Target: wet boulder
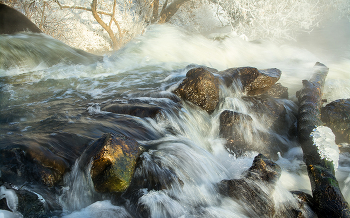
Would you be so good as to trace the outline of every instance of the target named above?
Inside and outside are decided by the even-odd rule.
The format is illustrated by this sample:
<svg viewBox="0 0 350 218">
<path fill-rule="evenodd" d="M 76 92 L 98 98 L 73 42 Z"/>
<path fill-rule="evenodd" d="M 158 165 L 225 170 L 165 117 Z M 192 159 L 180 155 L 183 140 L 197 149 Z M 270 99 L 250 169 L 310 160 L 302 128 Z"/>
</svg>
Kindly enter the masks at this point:
<svg viewBox="0 0 350 218">
<path fill-rule="evenodd" d="M 220 114 L 219 121 L 220 121 L 219 132 L 220 137 L 225 138 L 226 140 L 225 148 L 231 153 L 235 154 L 236 156 L 240 156 L 247 151 L 255 150 L 252 144 L 246 141 L 244 137 L 245 131 L 250 131 L 251 127 L 252 119 L 249 115 L 231 111 L 229 110 L 225 110 Z"/>
<path fill-rule="evenodd" d="M 271 89 L 268 89 L 266 94 L 271 97 L 276 98 L 288 99 L 288 88 L 283 86 L 281 83 L 277 83 L 273 85 L 269 88 Z"/>
<path fill-rule="evenodd" d="M 121 204 L 120 199 L 126 199 L 130 202 L 128 210 L 136 213 L 135 216 L 146 217 L 150 217 L 151 214 L 148 206 L 144 204 L 140 200 L 144 194 L 153 191 L 157 191 L 169 189 L 173 189 L 175 187 L 179 188 L 183 186 L 183 181 L 176 175 L 175 170 L 170 167 L 164 166 L 161 162 L 154 154 L 157 151 L 153 150 L 148 151 L 150 152 L 144 152 L 140 157 L 131 183 L 128 189 L 122 194 L 121 198 L 112 199 L 115 204 Z"/>
<path fill-rule="evenodd" d="M 32 22 L 24 15 L 18 11 L 2 3 L 0 3 L 0 34 L 14 34 L 19 32 L 28 31 L 36 33 L 41 33 L 42 31 Z"/>
<path fill-rule="evenodd" d="M 266 127 L 271 129 L 279 133 L 283 134 L 287 132 L 292 124 L 291 120 L 288 119 L 287 115 L 287 111 L 284 105 L 286 103 L 278 99 L 272 98 L 268 96 L 256 96 L 252 97 L 248 96 L 242 98 L 248 105 L 251 110 L 256 113 L 259 117 L 263 117 L 265 121 L 264 124 Z"/>
<path fill-rule="evenodd" d="M 278 165 L 261 154 L 260 154 L 255 157 L 252 165 L 244 175 L 244 177 L 240 179 L 225 180 L 221 181 L 218 185 L 219 193 L 237 200 L 246 208 L 250 216 L 259 217 L 273 217 L 275 213 L 274 201 L 272 197 L 272 193 L 274 189 L 275 185 L 281 174 L 281 170 Z"/>
<path fill-rule="evenodd" d="M 265 92 L 269 90 L 271 86 L 275 84 L 280 78 L 281 74 L 281 71 L 275 68 L 267 69 L 263 70 L 259 70 L 253 67 L 242 67 L 240 68 L 231 68 L 221 72 L 220 73 L 227 87 L 231 86 L 233 82 L 239 84 L 242 86 L 242 91 L 246 93 L 251 96 L 264 94 Z"/>
<path fill-rule="evenodd" d="M 92 161 L 90 174 L 96 191 L 98 192 L 107 193 L 122 192 L 126 190 L 129 186 L 135 170 L 137 160 L 142 152 L 142 149 L 135 139 L 120 134 L 118 135 L 110 133 L 104 135 L 96 141 L 88 148 L 83 153 L 80 167 L 85 168 L 91 160 Z"/>
<path fill-rule="evenodd" d="M 42 218 L 51 217 L 53 214 L 50 207 L 44 199 L 39 195 L 22 187 L 19 190 L 17 187 L 13 188 L 10 184 L 5 183 L 0 189 L 0 193 L 6 195 L 0 196 L 4 198 L 0 200 L 0 209 L 9 211 L 18 212 L 24 216 L 22 217 L 35 218 Z M 10 209 L 9 207 L 10 204 Z"/>
<path fill-rule="evenodd" d="M 37 184 L 43 184 L 46 186 L 51 187 L 56 185 L 61 182 L 64 174 L 69 168 L 69 164 L 62 158 L 54 154 L 48 149 L 34 143 L 29 143 L 31 144 L 25 146 L 21 145 L 5 148 L 0 150 L 0 164 L 1 176 L 4 182 L 7 182 L 15 184 L 20 185 L 26 182 L 31 182 Z"/>
<path fill-rule="evenodd" d="M 340 99 L 327 104 L 325 107 L 321 108 L 321 119 L 325 124 L 327 126 L 332 129 L 332 130 L 336 137 L 336 143 L 341 143 L 343 142 L 350 143 L 350 99 Z"/>
<path fill-rule="evenodd" d="M 105 106 L 102 110 L 118 114 L 125 114 L 142 118 L 147 117 L 154 118 L 158 114 L 159 114 L 162 109 L 161 107 L 153 105 L 145 104 L 142 103 L 130 104 L 115 103 L 110 105 Z"/>
<path fill-rule="evenodd" d="M 184 100 L 188 101 L 200 107 L 205 110 L 209 113 L 212 113 L 216 108 L 219 102 L 219 84 L 218 80 L 210 71 L 205 68 L 195 68 L 188 71 L 185 78 L 182 82 L 173 92 L 178 96 Z"/>
</svg>

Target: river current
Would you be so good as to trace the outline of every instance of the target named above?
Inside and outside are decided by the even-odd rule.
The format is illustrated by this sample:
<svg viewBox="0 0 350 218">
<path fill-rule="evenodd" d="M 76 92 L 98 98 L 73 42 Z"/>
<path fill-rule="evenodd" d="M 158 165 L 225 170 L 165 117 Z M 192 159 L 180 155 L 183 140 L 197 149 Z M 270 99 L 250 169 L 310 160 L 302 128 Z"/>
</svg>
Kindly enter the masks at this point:
<svg viewBox="0 0 350 218">
<path fill-rule="evenodd" d="M 1 56 L 0 81 L 0 144 L 2 148 L 16 143 L 25 144 L 38 144 L 69 160 L 72 167 L 83 150 L 81 144 L 98 139 L 105 132 L 120 132 L 134 138 L 140 143 L 151 148 L 142 156 L 152 170 L 158 161 L 164 168 L 171 167 L 183 182 L 183 186 L 176 184 L 166 190 L 145 192 L 139 200 L 150 208 L 152 217 L 252 217 L 240 203 L 228 198 L 218 196 L 214 185 L 224 179 L 237 179 L 250 167 L 257 152 L 250 152 L 240 157 L 236 157 L 225 150 L 223 139 L 219 137 L 219 115 L 225 109 L 247 113 L 253 117 L 255 130 L 267 131 L 263 119 L 247 109 L 239 94 L 228 88 L 220 95 L 225 100 L 211 115 L 183 102 L 184 107 L 176 114 L 170 110 L 156 118 L 139 118 L 127 115 L 117 115 L 101 110 L 104 105 L 114 102 L 145 102 L 156 105 L 166 104 L 171 108 L 171 92 L 185 77 L 188 70 L 198 66 L 205 66 L 221 70 L 234 67 L 252 66 L 259 69 L 278 68 L 283 72 L 279 82 L 288 88 L 291 101 L 288 105 L 288 113 L 292 120 L 297 110 L 295 93 L 302 87 L 301 80 L 310 78 L 313 73 L 313 67 L 316 61 L 324 63 L 330 70 L 326 80 L 323 97 L 329 102 L 343 98 L 350 98 L 350 51 L 349 42 L 339 45 L 332 41 L 322 41 L 321 37 L 333 37 L 320 31 L 314 35 L 305 35 L 300 39 L 300 43 L 273 43 L 266 40 L 248 42 L 232 34 L 227 34 L 215 39 L 189 33 L 177 27 L 166 25 L 157 25 L 148 27 L 146 32 L 115 52 L 104 56 L 102 62 L 90 62 L 84 59 L 84 64 L 74 64 L 75 58 L 82 58 L 67 46 L 57 40 L 41 34 L 19 34 L 12 36 L 0 36 L 0 49 Z M 62 217 L 130 217 L 129 211 L 122 205 L 113 205 L 109 199 L 94 200 L 92 183 L 77 169 L 73 168 L 64 178 L 64 187 L 60 195 L 53 196 L 63 208 Z M 296 142 L 284 139 L 289 149 L 285 154 L 276 154 L 275 162 L 281 166 L 282 173 L 273 195 L 276 208 L 297 203 L 289 191 L 296 190 L 311 193 L 310 183 L 302 157 L 302 150 Z M 344 197 L 350 201 L 350 155 L 340 154 L 339 166 L 336 172 Z M 246 132 L 251 141 L 257 140 L 252 133 Z M 345 37 L 350 37 L 350 29 L 346 29 Z M 313 40 L 313 36 L 320 40 Z"/>
</svg>

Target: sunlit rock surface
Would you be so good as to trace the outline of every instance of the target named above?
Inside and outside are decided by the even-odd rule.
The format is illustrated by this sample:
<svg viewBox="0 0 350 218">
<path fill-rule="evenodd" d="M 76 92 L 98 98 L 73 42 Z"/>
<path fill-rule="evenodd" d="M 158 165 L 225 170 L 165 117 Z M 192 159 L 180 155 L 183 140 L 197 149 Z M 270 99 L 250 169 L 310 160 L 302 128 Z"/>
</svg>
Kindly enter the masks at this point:
<svg viewBox="0 0 350 218">
<path fill-rule="evenodd" d="M 288 99 L 288 88 L 283 86 L 281 83 L 276 83 L 269 88 L 271 89 L 268 89 L 266 94 L 269 96 L 273 97 L 274 98 L 279 98 Z"/>
<path fill-rule="evenodd" d="M 104 135 L 89 147 L 83 154 L 85 159 L 89 161 L 91 159 L 92 163 L 91 170 L 91 177 L 96 191 L 101 192 L 120 192 L 125 191 L 130 184 L 132 176 L 133 176 L 137 160 L 137 159 L 141 153 L 140 145 L 133 139 L 125 136 L 108 133 Z"/>
<path fill-rule="evenodd" d="M 240 68 L 231 68 L 221 72 L 220 73 L 222 76 L 226 85 L 226 86 L 230 86 L 234 82 L 242 85 L 242 91 L 247 93 L 247 95 L 259 95 L 264 93 L 281 78 L 281 70 L 274 68 L 262 70 L 258 70 L 257 68 L 251 67 L 242 67 Z"/>
<path fill-rule="evenodd" d="M 204 68 L 195 68 L 187 72 L 186 77 L 179 86 L 179 87 L 174 90 L 174 93 L 183 99 L 191 102 L 194 104 L 199 106 L 205 110 L 209 113 L 211 113 L 215 110 L 217 105 L 219 102 L 219 83 L 217 78 L 210 72 Z"/>
</svg>

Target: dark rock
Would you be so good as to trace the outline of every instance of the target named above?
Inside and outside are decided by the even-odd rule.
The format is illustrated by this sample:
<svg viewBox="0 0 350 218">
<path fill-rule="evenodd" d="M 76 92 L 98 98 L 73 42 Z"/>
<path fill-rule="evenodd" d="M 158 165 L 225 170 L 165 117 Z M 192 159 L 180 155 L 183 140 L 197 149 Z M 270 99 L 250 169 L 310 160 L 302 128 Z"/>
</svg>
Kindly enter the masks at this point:
<svg viewBox="0 0 350 218">
<path fill-rule="evenodd" d="M 327 104 L 325 107 L 321 108 L 321 120 L 330 128 L 331 128 L 336 137 L 336 143 L 341 143 L 343 142 L 350 143 L 350 99 L 340 99 Z"/>
<path fill-rule="evenodd" d="M 195 68 L 188 71 L 186 77 L 179 86 L 179 87 L 174 90 L 174 93 L 184 100 L 189 101 L 194 104 L 201 107 L 209 113 L 211 113 L 215 110 L 217 105 L 219 101 L 219 83 L 217 78 L 205 68 Z"/>
<path fill-rule="evenodd" d="M 41 201 L 37 195 L 29 191 L 25 190 L 16 190 L 16 193 L 18 197 L 18 210 L 24 217 L 33 218 L 46 217 L 50 217 L 47 215 L 49 215 L 44 202 Z"/>
<path fill-rule="evenodd" d="M 252 110 L 261 117 L 265 117 L 266 122 L 264 123 L 266 127 L 271 129 L 279 133 L 283 134 L 289 131 L 290 127 L 293 124 L 288 122 L 287 117 L 287 112 L 285 107 L 284 106 L 284 102 L 267 96 L 258 96 L 260 97 L 254 96 L 256 97 L 243 97 L 242 99 L 248 103 L 250 109 Z"/>
<path fill-rule="evenodd" d="M 69 166 L 65 160 L 54 154 L 49 150 L 36 144 L 32 144 L 28 146 L 20 146 L 5 148 L 0 150 L 0 168 L 4 182 L 14 183 L 12 184 L 20 185 L 26 182 L 31 182 L 35 183 L 39 182 L 49 187 L 51 187 L 59 183 L 62 179 L 64 173 L 65 173 Z"/>
<path fill-rule="evenodd" d="M 130 184 L 136 166 L 137 160 L 142 152 L 141 153 L 141 148 L 137 141 L 133 139 L 120 134 L 121 135 L 117 135 L 109 133 L 105 134 L 88 148 L 83 152 L 82 159 L 80 162 L 81 166 L 84 169 L 92 158 L 91 177 L 96 191 L 104 193 L 121 192 L 125 191 Z"/>
<path fill-rule="evenodd" d="M 273 85 L 268 90 L 266 94 L 271 97 L 275 98 L 279 98 L 288 99 L 288 88 L 283 86 L 279 83 L 277 83 Z"/>
<path fill-rule="evenodd" d="M 275 163 L 261 154 L 259 154 L 254 158 L 252 166 L 249 168 L 245 176 L 247 179 L 263 181 L 273 185 L 275 185 L 275 184 L 281 175 L 281 170 L 280 166 Z"/>
<path fill-rule="evenodd" d="M 18 203 L 16 209 L 15 207 L 15 211 L 20 213 L 24 216 L 22 217 L 35 218 L 39 218 L 50 217 L 51 213 L 51 211 L 49 211 L 49 207 L 47 204 L 47 202 L 36 194 L 30 191 L 23 189 L 12 188 L 11 185 L 10 185 L 6 183 L 2 188 L 5 188 L 5 190 L 14 192 L 14 193 L 17 197 Z M 1 200 L 0 201 L 0 209 L 11 211 L 11 210 L 7 205 L 8 203 L 6 197 Z"/>
<path fill-rule="evenodd" d="M 114 113 L 121 114 L 126 114 L 139 117 L 141 118 L 148 117 L 154 118 L 157 114 L 159 114 L 162 109 L 162 108 L 157 106 L 145 104 L 130 104 L 114 103 L 116 104 L 109 105 L 103 108 L 102 110 Z"/>
<path fill-rule="evenodd" d="M 247 210 L 250 216 L 259 217 L 273 217 L 275 213 L 274 202 L 272 195 L 276 181 L 278 180 L 281 174 L 281 170 L 279 166 L 264 156 L 260 154 L 255 157 L 252 167 L 246 172 L 244 178 L 240 179 L 224 180 L 219 183 L 219 193 L 226 196 L 239 200 Z"/>
<path fill-rule="evenodd" d="M 244 130 L 250 130 L 251 122 L 252 124 L 252 119 L 249 115 L 231 111 L 226 110 L 221 113 L 219 118 L 220 120 L 220 131 L 219 133 L 220 137 L 225 138 L 226 142 L 225 146 L 227 150 L 231 153 L 235 154 L 236 156 L 240 156 L 247 151 L 255 150 L 253 146 L 248 142 L 244 138 Z"/>
<path fill-rule="evenodd" d="M 36 33 L 41 33 L 42 31 L 24 15 L 18 11 L 4 4 L 0 3 L 0 34 L 14 34 L 19 32 L 28 31 Z"/>
<path fill-rule="evenodd" d="M 268 69 L 264 70 L 258 70 L 257 68 L 249 67 L 243 67 L 239 68 L 231 68 L 224 71 L 220 72 L 224 81 L 224 83 L 227 87 L 231 86 L 233 82 L 235 82 L 242 85 L 242 91 L 247 93 L 249 95 L 259 95 L 263 94 L 270 89 L 270 87 L 276 83 L 279 79 L 281 75 L 281 71 L 275 68 Z"/>
<path fill-rule="evenodd" d="M 308 194 L 300 191 L 292 191 L 293 196 L 297 199 L 299 208 L 294 209 L 294 211 L 293 212 L 297 215 L 294 217 L 307 218 L 317 218 L 317 216 L 314 211 L 315 209 L 315 203 L 311 195 Z"/>
<path fill-rule="evenodd" d="M 227 142 L 226 142 L 225 146 L 228 151 L 235 154 L 236 156 L 240 156 L 248 151 L 256 151 L 270 157 L 277 157 L 277 151 L 282 153 L 288 150 L 289 146 L 276 134 L 287 135 L 288 134 L 296 119 L 293 114 L 288 114 L 283 101 L 265 96 L 253 97 L 242 97 L 248 104 L 249 108 L 259 116 L 267 130 L 271 130 L 269 132 L 265 132 L 254 130 L 254 123 L 252 117 L 248 115 L 226 110 L 221 113 L 220 118 L 220 137 L 225 138 Z"/>
<path fill-rule="evenodd" d="M 144 152 L 140 157 L 138 161 L 137 166 L 131 183 L 128 189 L 123 193 L 122 198 L 127 199 L 130 204 L 128 205 L 129 209 L 127 210 L 134 212 L 136 217 L 150 217 L 150 210 L 147 205 L 145 205 L 139 202 L 139 199 L 143 196 L 145 191 L 148 192 L 153 190 L 156 191 L 163 190 L 176 187 L 176 186 L 181 187 L 183 186 L 183 181 L 179 179 L 174 170 L 173 169 L 162 165 L 160 160 L 154 154 L 154 150 L 150 150 L 149 152 Z M 120 203 L 118 199 L 114 199 L 116 204 Z"/>
</svg>

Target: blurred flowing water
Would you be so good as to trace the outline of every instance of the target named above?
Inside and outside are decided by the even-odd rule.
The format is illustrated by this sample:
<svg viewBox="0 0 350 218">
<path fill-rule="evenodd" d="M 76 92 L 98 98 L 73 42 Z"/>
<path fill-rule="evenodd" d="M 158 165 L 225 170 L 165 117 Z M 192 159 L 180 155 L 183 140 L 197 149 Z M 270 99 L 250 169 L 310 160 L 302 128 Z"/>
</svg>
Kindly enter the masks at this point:
<svg viewBox="0 0 350 218">
<path fill-rule="evenodd" d="M 42 34 L 19 34 L 11 36 L 5 35 L 0 36 L 0 91 L 0 148 L 20 143 L 29 146 L 34 143 L 49 149 L 54 153 L 66 159 L 72 167 L 72 171 L 65 176 L 63 192 L 56 197 L 64 210 L 62 217 L 131 217 L 125 205 L 113 205 L 107 196 L 98 196 L 99 201 L 95 202 L 97 196 L 88 177 L 89 166 L 84 172 L 74 166 L 86 145 L 97 139 L 105 132 L 118 132 L 134 138 L 150 150 L 142 154 L 142 168 L 136 170 L 135 175 L 150 173 L 161 177 L 168 168 L 184 183 L 174 182 L 166 189 L 158 191 L 139 190 L 144 193 L 138 202 L 149 208 L 152 217 L 252 217 L 254 213 L 250 211 L 239 202 L 219 195 L 215 184 L 224 179 L 237 179 L 251 166 L 253 159 L 258 153 L 252 150 L 239 158 L 231 154 L 224 147 L 224 140 L 219 135 L 219 115 L 224 109 L 250 114 L 253 119 L 253 124 L 249 130 L 242 129 L 245 138 L 258 146 L 267 146 L 260 142 L 258 132 L 277 134 L 268 127 L 265 118 L 254 112 L 249 110 L 245 102 L 241 100 L 243 93 L 235 92 L 234 88 L 222 88 L 220 106 L 210 115 L 196 107 L 183 102 L 182 109 L 171 99 L 172 91 L 183 79 L 189 69 L 202 65 L 221 70 L 234 67 L 252 66 L 259 69 L 277 68 L 282 71 L 281 83 L 289 88 L 290 101 L 285 106 L 291 121 L 297 111 L 295 92 L 302 87 L 301 79 L 310 79 L 313 72 L 313 66 L 318 60 L 330 68 L 326 83 L 324 97 L 329 101 L 341 98 L 350 98 L 350 56 L 349 41 L 335 51 L 337 58 L 333 58 L 333 49 L 320 52 L 320 47 L 328 48 L 329 45 L 312 43 L 309 35 L 305 36 L 300 44 L 294 43 L 274 43 L 266 41 L 249 42 L 230 34 L 220 39 L 213 39 L 189 33 L 179 28 L 166 25 L 150 26 L 144 34 L 136 38 L 119 50 L 97 62 L 86 57 L 81 57 L 79 53 L 60 42 Z M 281 154 L 271 154 L 282 169 L 282 174 L 277 184 L 273 197 L 277 209 L 297 203 L 289 191 L 298 190 L 310 193 L 310 184 L 302 158 L 302 150 L 296 142 L 280 134 L 280 139 L 288 148 L 288 152 Z M 164 106 L 165 110 L 158 116 L 153 119 L 114 114 L 100 110 L 103 106 L 113 102 L 130 102 L 132 101 Z M 341 153 L 337 176 L 346 199 L 350 201 L 350 156 Z M 350 37 L 349 28 L 345 34 Z"/>
</svg>

